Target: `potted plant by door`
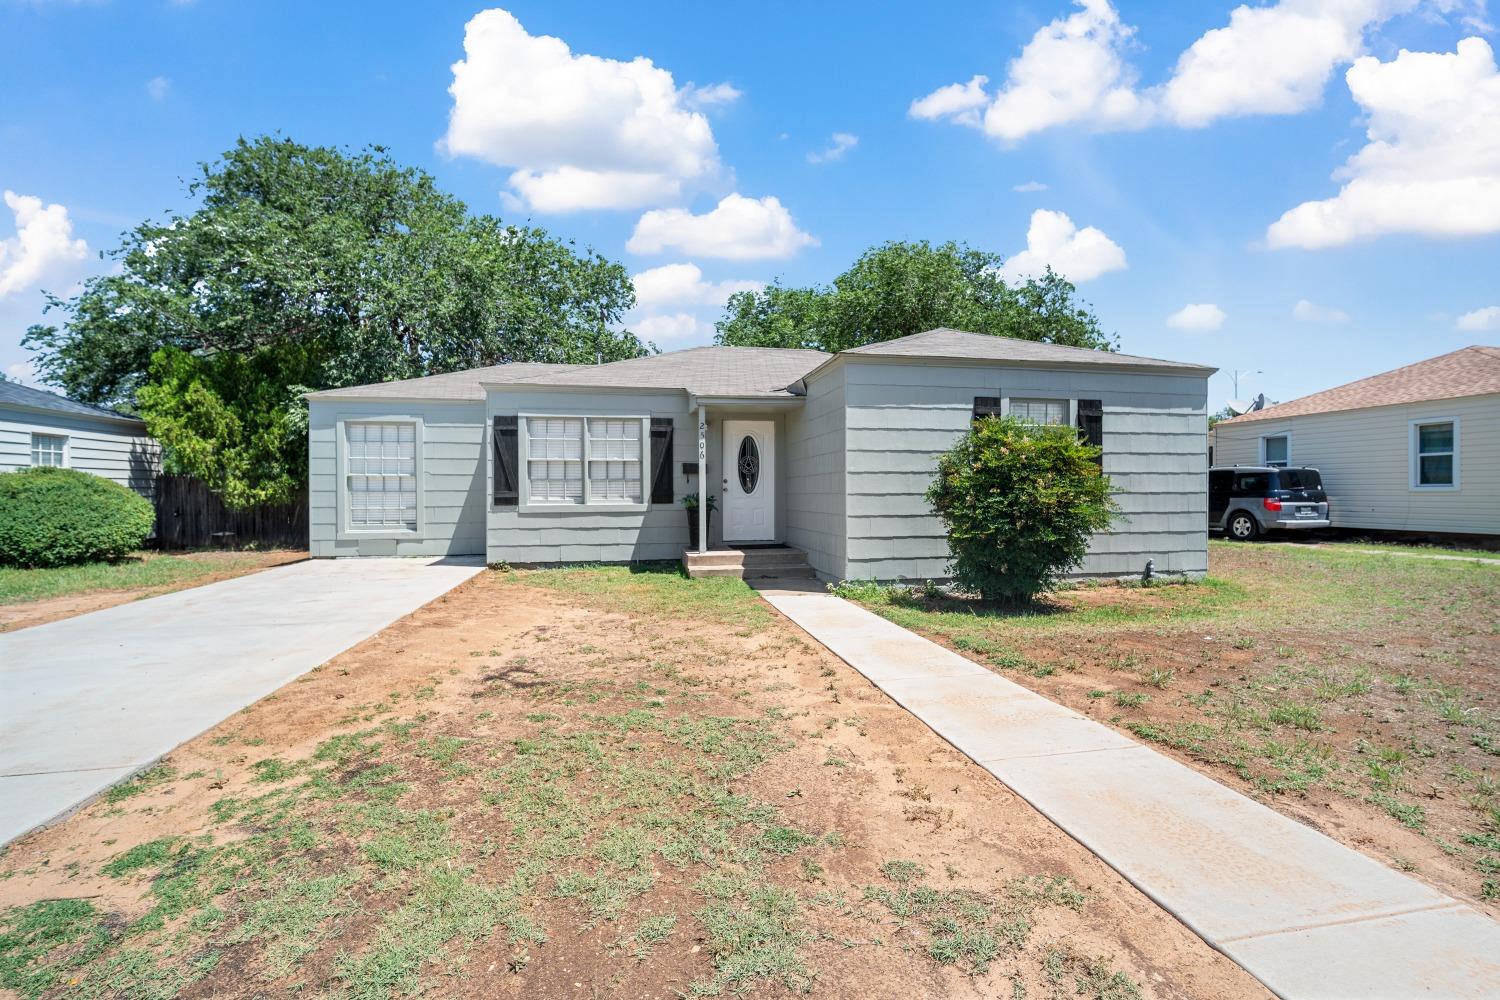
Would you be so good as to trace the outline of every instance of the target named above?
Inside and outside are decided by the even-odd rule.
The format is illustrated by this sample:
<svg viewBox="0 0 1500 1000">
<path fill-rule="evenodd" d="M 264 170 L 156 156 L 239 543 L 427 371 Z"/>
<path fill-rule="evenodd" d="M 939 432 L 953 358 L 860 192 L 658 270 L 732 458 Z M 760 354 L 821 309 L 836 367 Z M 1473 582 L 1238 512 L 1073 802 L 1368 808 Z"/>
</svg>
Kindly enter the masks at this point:
<svg viewBox="0 0 1500 1000">
<path fill-rule="evenodd" d="M 690 539 L 690 549 L 697 550 L 699 546 L 699 521 L 698 517 L 699 497 L 698 493 L 691 493 L 684 496 L 682 502 L 687 514 Z M 710 494 L 707 498 L 707 523 L 710 529 L 709 533 L 711 537 L 711 523 L 713 513 L 716 509 L 716 498 Z"/>
</svg>

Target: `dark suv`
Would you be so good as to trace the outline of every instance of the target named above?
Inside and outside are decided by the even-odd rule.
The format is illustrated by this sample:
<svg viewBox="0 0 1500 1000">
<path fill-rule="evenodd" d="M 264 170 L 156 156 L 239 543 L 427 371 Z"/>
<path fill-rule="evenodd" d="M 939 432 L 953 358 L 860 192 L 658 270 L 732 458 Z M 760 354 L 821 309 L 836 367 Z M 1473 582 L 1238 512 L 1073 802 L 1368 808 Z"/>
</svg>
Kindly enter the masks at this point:
<svg viewBox="0 0 1500 1000">
<path fill-rule="evenodd" d="M 1264 532 L 1287 529 L 1300 530 L 1330 526 L 1328 503 L 1319 472 L 1314 468 L 1244 467 L 1214 468 L 1209 470 L 1208 525 L 1211 531 L 1223 531 L 1229 539 L 1249 541 Z"/>
</svg>

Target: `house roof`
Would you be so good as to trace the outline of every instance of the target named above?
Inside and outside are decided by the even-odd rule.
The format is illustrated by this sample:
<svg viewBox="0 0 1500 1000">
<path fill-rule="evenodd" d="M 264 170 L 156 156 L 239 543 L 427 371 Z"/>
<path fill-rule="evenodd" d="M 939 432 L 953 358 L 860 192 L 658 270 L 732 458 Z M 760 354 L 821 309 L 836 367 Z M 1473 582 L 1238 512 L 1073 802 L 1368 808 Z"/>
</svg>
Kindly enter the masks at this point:
<svg viewBox="0 0 1500 1000">
<path fill-rule="evenodd" d="M 342 398 L 379 399 L 423 399 L 469 401 L 483 401 L 485 397 L 484 385 L 517 381 L 577 366 L 558 364 L 517 362 L 423 377 L 320 391 L 307 394 L 310 399 Z"/>
<path fill-rule="evenodd" d="M 116 411 L 76 401 L 55 393 L 29 387 L 13 381 L 0 380 L 0 406 L 15 406 L 35 411 L 47 411 L 77 417 L 89 417 L 119 422 L 142 423 L 138 419 Z"/>
<path fill-rule="evenodd" d="M 972 333 L 946 328 L 940 328 L 896 339 L 862 346 L 842 353 L 860 356 L 913 357 L 971 360 L 1005 361 L 1031 364 L 1084 364 L 1114 367 L 1140 367 L 1182 369 L 1186 372 L 1213 372 L 1214 368 L 1188 363 L 1029 341 L 1008 337 Z"/>
<path fill-rule="evenodd" d="M 414 379 L 329 390 L 308 394 L 311 399 L 356 398 L 482 400 L 488 386 L 526 386 L 567 388 L 616 388 L 682 390 L 701 397 L 780 398 L 796 396 L 791 387 L 837 356 L 814 350 L 752 347 L 703 346 L 598 365 L 513 363 Z M 939 329 L 853 349 L 841 354 L 869 358 L 925 358 L 1006 362 L 1024 365 L 1084 365 L 1207 374 L 1215 369 L 1192 364 L 945 329 Z"/>
<path fill-rule="evenodd" d="M 1220 423 L 1238 423 L 1381 406 L 1500 393 L 1500 347 L 1475 345 L 1363 379 L 1239 416 Z"/>
<path fill-rule="evenodd" d="M 511 380 L 511 384 L 565 387 L 616 387 L 682 389 L 699 396 L 783 397 L 792 395 L 787 388 L 831 356 L 814 350 L 747 347 L 705 346 L 597 365 L 562 366 L 559 370 L 519 380 Z"/>
</svg>

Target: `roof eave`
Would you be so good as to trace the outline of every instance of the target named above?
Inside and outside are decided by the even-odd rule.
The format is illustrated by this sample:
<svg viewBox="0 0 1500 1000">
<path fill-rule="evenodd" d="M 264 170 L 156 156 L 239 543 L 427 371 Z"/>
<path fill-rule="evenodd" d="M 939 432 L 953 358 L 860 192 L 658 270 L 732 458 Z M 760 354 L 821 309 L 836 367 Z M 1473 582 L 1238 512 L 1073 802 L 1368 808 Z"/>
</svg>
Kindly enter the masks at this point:
<svg viewBox="0 0 1500 1000">
<path fill-rule="evenodd" d="M 956 363 L 1041 370 L 1085 370 L 1109 373 L 1127 371 L 1174 375 L 1207 377 L 1217 372 L 1219 368 L 1185 363 L 1138 361 L 1120 361 L 1109 363 L 1083 361 L 977 358 L 936 354 L 930 355 L 850 354 L 846 352 L 835 356 L 853 361 L 904 364 L 929 364 Z M 810 378 L 821 370 L 821 366 L 806 377 Z"/>
<path fill-rule="evenodd" d="M 0 404 L 0 408 L 7 408 L 41 415 L 70 417 L 76 419 L 89 419 L 145 427 L 145 422 L 141 419 L 119 414 L 95 413 L 83 413 L 50 407 L 45 407 L 7 401 Z"/>
</svg>

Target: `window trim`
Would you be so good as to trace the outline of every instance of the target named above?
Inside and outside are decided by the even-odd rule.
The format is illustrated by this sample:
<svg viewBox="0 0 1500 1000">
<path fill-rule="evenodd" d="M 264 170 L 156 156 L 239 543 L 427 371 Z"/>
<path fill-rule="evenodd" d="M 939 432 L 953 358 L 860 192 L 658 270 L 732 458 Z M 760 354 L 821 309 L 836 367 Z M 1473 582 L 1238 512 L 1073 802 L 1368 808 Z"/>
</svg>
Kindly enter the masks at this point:
<svg viewBox="0 0 1500 1000">
<path fill-rule="evenodd" d="M 61 434 L 45 431 L 33 431 L 29 434 L 27 455 L 31 467 L 49 467 L 72 468 L 71 435 L 67 434 Z M 62 464 L 58 466 L 37 466 L 36 461 L 36 440 L 39 437 L 62 439 Z"/>
<path fill-rule="evenodd" d="M 338 414 L 335 419 L 336 437 L 336 473 L 338 504 L 337 541 L 376 540 L 422 540 L 426 538 L 427 520 L 424 467 L 425 427 L 423 417 L 407 413 L 377 414 Z M 353 527 L 350 506 L 348 424 L 408 423 L 414 425 L 414 471 L 416 490 L 416 524 L 414 529 L 374 528 Z"/>
<path fill-rule="evenodd" d="M 519 411 L 518 438 L 518 502 L 515 509 L 522 513 L 572 514 L 595 512 L 645 512 L 651 508 L 651 415 L 647 413 L 598 413 Z M 533 418 L 544 419 L 576 419 L 582 421 L 582 451 L 583 503 L 533 502 L 530 497 L 529 452 L 530 435 L 528 421 Z M 642 502 L 591 502 L 589 467 L 590 460 L 588 424 L 589 419 L 602 420 L 635 420 L 641 424 L 640 455 Z"/>
<path fill-rule="evenodd" d="M 1409 452 L 1409 490 L 1416 492 L 1441 491 L 1458 491 L 1461 487 L 1460 462 L 1461 422 L 1459 417 L 1422 417 L 1409 420 L 1408 442 Z M 1453 433 L 1452 458 L 1452 482 L 1448 484 L 1420 484 L 1420 427 L 1451 424 Z"/>
<path fill-rule="evenodd" d="M 1259 437 L 1259 464 L 1266 467 L 1283 468 L 1292 468 L 1292 458 L 1293 450 L 1291 433 L 1289 430 L 1275 433 L 1264 434 Z M 1279 466 L 1270 466 L 1267 459 L 1266 450 L 1266 441 L 1273 438 L 1286 438 L 1286 456 L 1284 464 Z"/>
</svg>

